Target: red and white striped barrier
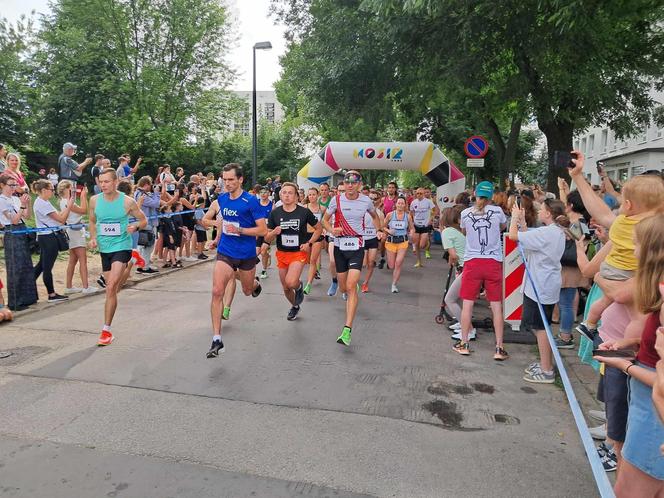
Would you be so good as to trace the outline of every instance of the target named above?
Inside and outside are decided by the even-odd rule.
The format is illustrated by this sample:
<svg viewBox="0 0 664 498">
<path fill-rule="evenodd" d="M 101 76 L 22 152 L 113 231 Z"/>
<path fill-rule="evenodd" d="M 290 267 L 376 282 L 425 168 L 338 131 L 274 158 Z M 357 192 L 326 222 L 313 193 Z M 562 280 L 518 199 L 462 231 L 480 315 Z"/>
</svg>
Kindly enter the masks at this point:
<svg viewBox="0 0 664 498">
<path fill-rule="evenodd" d="M 517 243 L 511 240 L 505 234 L 503 244 L 504 255 L 503 272 L 503 308 L 505 321 L 510 324 L 513 330 L 518 330 L 522 318 L 523 302 L 522 286 L 525 270 L 525 266 L 517 247 Z"/>
</svg>

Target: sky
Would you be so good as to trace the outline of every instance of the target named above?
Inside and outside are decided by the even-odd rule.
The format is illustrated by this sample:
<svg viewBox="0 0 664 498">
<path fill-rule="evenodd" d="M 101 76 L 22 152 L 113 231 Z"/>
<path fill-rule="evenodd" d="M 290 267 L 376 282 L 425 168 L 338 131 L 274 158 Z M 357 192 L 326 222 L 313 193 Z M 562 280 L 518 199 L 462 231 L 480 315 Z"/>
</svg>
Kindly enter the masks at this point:
<svg viewBox="0 0 664 498">
<path fill-rule="evenodd" d="M 274 82 L 278 80 L 280 71 L 279 58 L 286 50 L 286 43 L 283 37 L 284 30 L 282 26 L 275 26 L 273 18 L 268 16 L 270 0 L 227 0 L 232 14 L 237 21 L 234 31 L 237 39 L 231 49 L 228 60 L 232 67 L 236 69 L 238 76 L 232 88 L 236 90 L 250 91 L 252 87 L 252 47 L 256 42 L 270 41 L 273 46 L 272 50 L 257 50 L 257 90 L 272 90 Z M 21 14 L 29 15 L 33 9 L 38 13 L 45 13 L 49 11 L 48 0 L 1 0 L 0 15 L 11 21 L 17 20 Z"/>
</svg>

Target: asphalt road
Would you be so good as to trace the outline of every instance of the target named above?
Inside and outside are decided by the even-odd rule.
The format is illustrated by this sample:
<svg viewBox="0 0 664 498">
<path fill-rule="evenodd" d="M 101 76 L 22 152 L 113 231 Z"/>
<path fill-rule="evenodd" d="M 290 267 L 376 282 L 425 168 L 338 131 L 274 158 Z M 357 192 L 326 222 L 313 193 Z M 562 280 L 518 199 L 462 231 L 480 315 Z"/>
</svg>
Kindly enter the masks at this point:
<svg viewBox="0 0 664 498">
<path fill-rule="evenodd" d="M 300 496 L 323 497 L 596 496 L 592 476 L 562 391 L 554 385 L 530 385 L 521 380 L 523 368 L 534 359 L 532 346 L 509 345 L 510 359 L 504 363 L 492 361 L 493 343 L 490 332 L 480 333 L 472 357 L 461 357 L 451 351 L 450 333 L 432 320 L 438 310 L 446 268 L 437 249 L 423 269 L 413 269 L 410 255 L 398 294 L 389 294 L 390 273 L 377 269 L 371 293 L 362 296 L 350 348 L 335 343 L 343 323 L 344 301 L 324 295 L 329 282 L 325 272 L 305 301 L 298 321 L 288 323 L 276 271 L 272 270 L 259 299 L 236 296 L 229 322 L 224 322 L 225 353 L 215 360 L 204 358 L 210 343 L 209 298 L 212 262 L 172 273 L 123 291 L 113 330 L 116 340 L 109 348 L 95 347 L 102 319 L 103 295 L 81 299 L 26 316 L 0 328 L 0 349 L 15 353 L 0 364 L 0 496 L 42 497 L 189 497 Z"/>
</svg>

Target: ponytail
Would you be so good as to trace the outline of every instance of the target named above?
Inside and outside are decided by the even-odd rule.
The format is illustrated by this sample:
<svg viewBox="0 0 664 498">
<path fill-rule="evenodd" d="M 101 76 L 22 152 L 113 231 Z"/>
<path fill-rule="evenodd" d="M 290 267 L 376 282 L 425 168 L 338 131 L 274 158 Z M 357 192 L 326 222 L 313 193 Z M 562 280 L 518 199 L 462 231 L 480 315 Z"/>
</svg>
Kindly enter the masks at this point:
<svg viewBox="0 0 664 498">
<path fill-rule="evenodd" d="M 566 211 L 564 203 L 562 201 L 555 199 L 547 199 L 543 202 L 547 209 L 551 214 L 554 222 L 563 228 L 567 228 L 570 226 L 570 222 L 569 218 L 565 214 Z"/>
<path fill-rule="evenodd" d="M 31 188 L 33 192 L 39 195 L 40 194 L 42 190 L 52 187 L 52 183 L 48 180 L 44 179 L 40 179 L 35 181 L 31 184 Z"/>
</svg>

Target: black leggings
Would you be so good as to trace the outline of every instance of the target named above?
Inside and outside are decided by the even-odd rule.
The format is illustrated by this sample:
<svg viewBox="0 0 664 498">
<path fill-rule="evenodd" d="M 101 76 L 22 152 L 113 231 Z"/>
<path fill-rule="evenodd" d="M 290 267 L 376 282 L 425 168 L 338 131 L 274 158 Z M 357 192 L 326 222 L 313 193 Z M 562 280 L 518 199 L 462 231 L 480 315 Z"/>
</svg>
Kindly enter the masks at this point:
<svg viewBox="0 0 664 498">
<path fill-rule="evenodd" d="M 38 240 L 40 251 L 40 259 L 34 269 L 34 276 L 36 281 L 43 272 L 43 282 L 49 295 L 56 293 L 54 289 L 52 270 L 58 255 L 58 243 L 55 234 L 38 234 Z"/>
</svg>

